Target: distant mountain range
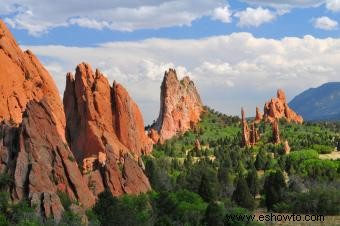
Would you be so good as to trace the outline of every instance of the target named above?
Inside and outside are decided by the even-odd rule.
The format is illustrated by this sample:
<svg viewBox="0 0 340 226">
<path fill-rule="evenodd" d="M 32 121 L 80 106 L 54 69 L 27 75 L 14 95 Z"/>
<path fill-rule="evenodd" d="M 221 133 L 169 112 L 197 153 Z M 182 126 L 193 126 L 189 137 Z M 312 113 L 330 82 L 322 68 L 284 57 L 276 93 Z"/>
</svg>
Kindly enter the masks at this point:
<svg viewBox="0 0 340 226">
<path fill-rule="evenodd" d="M 303 116 L 304 120 L 308 121 L 327 120 L 340 120 L 340 82 L 330 82 L 322 85 L 316 88 L 311 88 L 305 91 L 293 98 L 293 100 L 288 105 L 299 114 Z"/>
</svg>

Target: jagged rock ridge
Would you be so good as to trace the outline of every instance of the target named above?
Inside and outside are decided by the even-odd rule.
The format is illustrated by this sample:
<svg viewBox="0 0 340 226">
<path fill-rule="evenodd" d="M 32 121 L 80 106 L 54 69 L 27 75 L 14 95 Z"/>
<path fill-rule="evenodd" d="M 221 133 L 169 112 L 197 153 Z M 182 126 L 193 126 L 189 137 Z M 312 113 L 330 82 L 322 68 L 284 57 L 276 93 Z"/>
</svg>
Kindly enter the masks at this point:
<svg viewBox="0 0 340 226">
<path fill-rule="evenodd" d="M 120 195 L 124 193 L 136 193 L 145 192 L 151 189 L 149 182 L 143 171 L 138 165 L 137 161 L 142 155 L 150 152 L 152 148 L 152 142 L 145 133 L 142 115 L 138 107 L 130 97 L 125 89 L 118 83 L 114 82 L 111 88 L 107 78 L 98 70 L 94 73 L 89 64 L 83 63 L 77 66 L 75 77 L 70 73 L 67 76 L 66 88 L 64 94 L 64 105 L 67 121 L 66 125 L 67 139 L 74 154 L 78 162 L 83 165 L 83 173 L 86 173 L 94 194 L 98 194 L 106 187 L 115 195 Z M 120 172 L 118 165 L 123 165 L 123 171 Z"/>
<path fill-rule="evenodd" d="M 289 123 L 290 121 L 295 122 L 301 124 L 303 123 L 303 118 L 292 110 L 287 104 L 285 92 L 281 89 L 280 88 L 277 92 L 277 97 L 273 98 L 269 101 L 265 103 L 264 110 L 264 118 L 267 120 L 272 121 L 276 119 L 278 119 L 285 118 Z"/>
<path fill-rule="evenodd" d="M 161 87 L 160 106 L 160 111 L 159 116 L 155 123 L 153 127 L 158 132 L 160 137 L 160 141 L 163 142 L 171 138 L 175 135 L 179 133 L 183 133 L 192 128 L 200 121 L 200 117 L 203 110 L 203 105 L 201 99 L 193 82 L 188 76 L 184 77 L 181 81 L 178 80 L 176 72 L 174 69 L 169 69 L 169 71 L 166 71 L 164 77 Z"/>
</svg>

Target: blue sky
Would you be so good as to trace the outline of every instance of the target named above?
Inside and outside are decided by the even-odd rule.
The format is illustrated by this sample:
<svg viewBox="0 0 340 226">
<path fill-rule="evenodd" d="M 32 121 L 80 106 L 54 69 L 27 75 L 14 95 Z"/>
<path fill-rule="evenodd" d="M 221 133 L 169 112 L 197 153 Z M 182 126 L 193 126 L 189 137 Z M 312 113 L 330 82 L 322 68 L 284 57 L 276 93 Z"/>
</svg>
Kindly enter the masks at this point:
<svg viewBox="0 0 340 226">
<path fill-rule="evenodd" d="M 340 62 L 340 0 L 288 0 L 284 1 L 266 0 L 156 0 L 129 1 L 119 0 L 71 0 L 48 1 L 44 0 L 2 0 L 0 7 L 0 16 L 8 25 L 22 47 L 32 49 L 51 73 L 56 81 L 62 96 L 66 72 L 73 71 L 76 65 L 82 61 L 86 61 L 105 72 L 109 79 L 123 83 L 140 106 L 148 123 L 157 116 L 159 103 L 159 87 L 165 69 L 175 67 L 181 76 L 189 75 L 194 79 L 206 104 L 229 114 L 238 114 L 242 104 L 253 116 L 255 105 L 262 106 L 264 101 L 274 95 L 277 88 L 285 88 L 289 99 L 307 88 L 318 86 L 325 82 L 339 80 Z"/>
<path fill-rule="evenodd" d="M 321 28 L 316 28 L 314 22 L 315 18 L 326 17 L 339 23 L 340 13 L 326 8 L 326 3 L 321 5 L 308 7 L 291 7 L 288 12 L 276 17 L 269 21 L 261 23 L 259 26 L 245 26 L 241 27 L 237 25 L 239 21 L 237 17 L 231 16 L 231 23 L 226 23 L 219 20 L 215 20 L 208 16 L 204 15 L 193 20 L 187 25 L 175 25 L 168 27 L 159 26 L 158 28 L 146 29 L 142 27 L 131 31 L 121 31 L 107 28 L 95 29 L 77 25 L 59 26 L 53 28 L 49 28 L 48 32 L 44 32 L 33 35 L 29 33 L 29 27 L 14 25 L 12 31 L 20 43 L 24 45 L 38 45 L 59 44 L 73 46 L 88 46 L 95 45 L 99 43 L 115 41 L 134 41 L 157 37 L 158 38 L 184 39 L 189 38 L 200 38 L 219 35 L 226 35 L 235 32 L 250 32 L 256 37 L 273 38 L 277 39 L 289 36 L 302 37 L 305 35 L 311 35 L 322 38 L 329 37 L 339 37 L 340 31 L 337 26 L 331 29 Z M 233 13 L 245 10 L 247 8 L 251 7 L 255 9 L 261 7 L 275 13 L 278 9 L 272 6 L 265 4 L 250 4 L 245 2 L 233 0 L 234 1 L 225 1 L 225 4 L 229 6 L 229 11 Z M 16 18 L 17 12 L 6 14 L 1 14 L 2 18 Z M 72 17 L 71 14 L 66 20 Z"/>
</svg>

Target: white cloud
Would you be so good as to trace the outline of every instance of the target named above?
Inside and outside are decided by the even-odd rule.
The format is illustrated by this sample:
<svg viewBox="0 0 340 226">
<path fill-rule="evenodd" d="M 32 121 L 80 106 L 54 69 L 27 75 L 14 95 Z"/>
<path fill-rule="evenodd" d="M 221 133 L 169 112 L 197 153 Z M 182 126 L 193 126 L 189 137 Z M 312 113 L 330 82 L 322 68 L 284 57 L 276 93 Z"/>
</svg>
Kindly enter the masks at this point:
<svg viewBox="0 0 340 226">
<path fill-rule="evenodd" d="M 327 9 L 332 11 L 335 12 L 339 12 L 340 10 L 340 0 L 327 0 L 326 3 L 326 7 Z"/>
<path fill-rule="evenodd" d="M 286 9 L 288 10 L 292 8 L 300 8 L 317 7 L 321 5 L 326 1 L 324 0 L 283 0 L 285 1 L 277 0 L 242 0 L 245 2 L 249 4 L 251 4 L 259 6 L 273 7 L 279 9 Z"/>
<path fill-rule="evenodd" d="M 28 30 L 31 35 L 40 35 L 47 32 L 51 29 L 62 26 L 77 25 L 83 27 L 95 29 L 107 29 L 125 31 L 131 31 L 139 29 L 154 29 L 163 27 L 180 26 L 190 26 L 191 22 L 204 16 L 212 17 L 223 22 L 228 22 L 229 14 L 227 2 L 223 0 L 188 0 L 184 1 L 180 0 L 147 0 L 141 1 L 137 0 L 127 1 L 120 0 L 116 1 L 108 0 L 98 0 L 94 1 L 90 0 L 60 0 L 56 1 L 36 0 L 2 0 L 0 7 L 0 15 L 13 27 Z"/>
<path fill-rule="evenodd" d="M 274 13 L 267 9 L 263 9 L 262 7 L 254 8 L 249 8 L 249 7 L 245 9 L 247 10 L 236 12 L 234 16 L 239 18 L 239 23 L 237 24 L 241 27 L 246 27 L 253 26 L 257 27 L 264 23 L 266 23 L 270 22 L 274 20 L 276 16 Z"/>
<path fill-rule="evenodd" d="M 212 14 L 212 19 L 221 21 L 222 22 L 227 23 L 231 23 L 231 18 L 232 14 L 229 8 L 229 6 L 223 6 L 225 7 L 221 7 L 215 8 Z"/>
<path fill-rule="evenodd" d="M 160 87 L 165 70 L 169 67 L 176 67 L 179 77 L 190 75 L 198 87 L 204 103 L 221 111 L 231 114 L 239 114 L 240 105 L 246 107 L 247 115 L 254 115 L 255 105 L 262 106 L 265 100 L 275 95 L 277 87 L 286 89 L 288 99 L 307 88 L 319 85 L 328 81 L 339 81 L 340 39 L 318 39 L 311 36 L 306 36 L 302 38 L 285 38 L 280 40 L 257 38 L 248 33 L 235 33 L 227 36 L 218 36 L 201 39 L 172 40 L 166 39 L 153 39 L 131 42 L 117 42 L 107 43 L 92 47 L 38 46 L 23 46 L 33 50 L 50 70 L 58 84 L 59 90 L 63 93 L 65 82 L 65 75 L 67 71 L 74 71 L 75 66 L 82 61 L 91 63 L 94 68 L 98 67 L 107 75 L 111 82 L 115 80 L 123 84 L 142 109 L 146 121 L 150 122 L 158 116 Z"/>
<path fill-rule="evenodd" d="M 319 29 L 328 30 L 333 30 L 337 29 L 338 25 L 338 22 L 329 18 L 330 17 L 322 16 L 324 17 L 320 17 L 313 20 L 314 22 L 314 27 Z"/>
</svg>

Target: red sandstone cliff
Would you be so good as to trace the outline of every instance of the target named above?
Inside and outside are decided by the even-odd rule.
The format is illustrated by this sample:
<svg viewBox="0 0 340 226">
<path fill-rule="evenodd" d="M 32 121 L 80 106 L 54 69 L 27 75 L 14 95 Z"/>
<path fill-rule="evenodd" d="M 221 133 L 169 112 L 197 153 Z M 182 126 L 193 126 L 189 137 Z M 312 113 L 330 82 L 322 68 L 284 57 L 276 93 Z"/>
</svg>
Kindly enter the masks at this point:
<svg viewBox="0 0 340 226">
<path fill-rule="evenodd" d="M 45 68 L 41 64 L 31 51 L 28 50 L 24 52 L 20 49 L 17 43 L 11 33 L 7 28 L 5 24 L 0 20 L 0 101 L 0 121 L 5 120 L 10 120 L 18 124 L 22 119 L 22 113 L 25 111 L 26 105 L 30 100 L 41 100 L 43 97 L 49 100 L 46 102 L 51 106 L 54 116 L 58 122 L 58 131 L 64 138 L 64 133 L 65 119 L 58 91 L 53 80 Z"/>
<path fill-rule="evenodd" d="M 0 174 L 8 174 L 14 182 L 6 186 L 13 201 L 27 199 L 36 208 L 37 214 L 45 218 L 51 217 L 58 221 L 64 210 L 57 192 L 64 192 L 73 200 L 77 200 L 86 209 L 94 204 L 96 196 L 107 187 L 114 195 L 145 192 L 151 189 L 149 182 L 142 169 L 141 154 L 150 152 L 152 147 L 152 141 L 145 135 L 143 118 L 137 106 L 129 96 L 125 89 L 117 83 L 112 88 L 105 77 L 98 71 L 94 74 L 88 65 L 81 65 L 77 68 L 76 79 L 68 75 L 64 101 L 67 115 L 67 127 L 62 103 L 53 79 L 40 63 L 38 59 L 29 51 L 22 52 L 5 24 L 0 19 Z M 80 162 L 85 172 L 90 172 L 83 176 L 76 160 Z M 68 141 L 74 153 L 69 149 Z"/>
<path fill-rule="evenodd" d="M 125 89 L 120 85 L 116 83 L 111 87 L 106 77 L 98 70 L 94 73 L 88 64 L 82 63 L 77 66 L 75 77 L 69 73 L 67 76 L 66 88 L 64 94 L 64 105 L 67 122 L 67 139 L 74 154 L 78 162 L 83 165 L 83 172 L 87 173 L 87 177 L 92 187 L 92 191 L 96 194 L 100 193 L 105 187 L 109 188 L 114 195 L 119 195 L 125 193 L 137 193 L 144 192 L 151 189 L 148 179 L 138 165 L 136 161 L 144 153 L 149 153 L 152 148 L 152 142 L 146 135 L 144 131 L 144 122 L 140 111 L 137 105 L 130 97 Z M 123 165 L 123 172 L 120 172 L 118 165 Z"/>
<path fill-rule="evenodd" d="M 90 207 L 94 202 L 94 198 L 88 188 L 81 174 L 75 161 L 71 161 L 73 156 L 67 145 L 65 137 L 65 120 L 63 108 L 58 91 L 51 77 L 31 51 L 22 52 L 5 24 L 0 19 L 0 121 L 2 121 L 0 125 L 0 174 L 5 173 L 12 177 L 13 183 L 8 185 L 12 200 L 28 199 L 37 209 L 37 213 L 44 217 L 52 217 L 58 221 L 64 211 L 56 191 L 64 192 L 72 199 L 76 199 L 85 207 Z"/>
<path fill-rule="evenodd" d="M 77 200 L 86 208 L 91 207 L 94 203 L 94 197 L 88 188 L 80 172 L 72 154 L 67 145 L 60 136 L 57 129 L 57 122 L 48 103 L 47 99 L 44 99 L 40 102 L 33 101 L 29 102 L 23 115 L 23 120 L 19 127 L 15 127 L 9 123 L 2 122 L 0 126 L 1 135 L 0 140 L 0 151 L 1 161 L 0 165 L 1 173 L 6 173 L 13 177 L 13 185 L 9 185 L 12 199 L 17 200 L 28 199 L 37 209 L 37 213 L 45 217 L 52 217 L 58 221 L 64 209 L 63 208 L 56 191 L 64 192 L 73 200 Z"/>
<path fill-rule="evenodd" d="M 158 132 L 160 136 L 160 141 L 163 142 L 168 139 L 179 133 L 183 133 L 192 128 L 199 122 L 201 114 L 203 110 L 203 105 L 201 101 L 200 97 L 194 84 L 189 77 L 185 77 L 180 81 L 178 80 L 176 72 L 174 69 L 169 69 L 165 74 L 161 87 L 160 107 L 160 111 L 159 116 L 154 126 L 154 127 Z"/>
</svg>

